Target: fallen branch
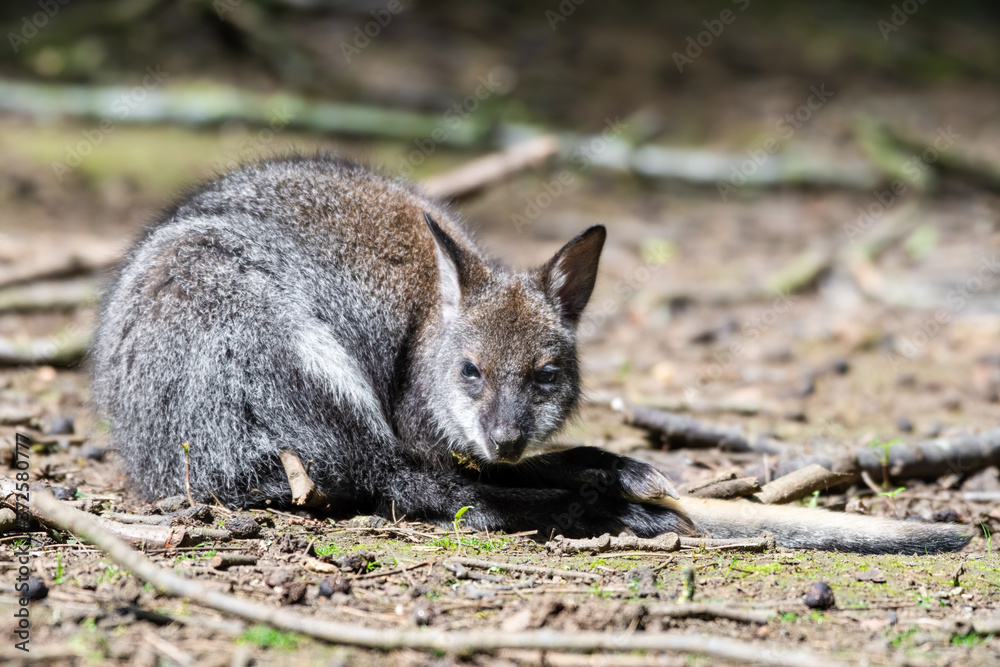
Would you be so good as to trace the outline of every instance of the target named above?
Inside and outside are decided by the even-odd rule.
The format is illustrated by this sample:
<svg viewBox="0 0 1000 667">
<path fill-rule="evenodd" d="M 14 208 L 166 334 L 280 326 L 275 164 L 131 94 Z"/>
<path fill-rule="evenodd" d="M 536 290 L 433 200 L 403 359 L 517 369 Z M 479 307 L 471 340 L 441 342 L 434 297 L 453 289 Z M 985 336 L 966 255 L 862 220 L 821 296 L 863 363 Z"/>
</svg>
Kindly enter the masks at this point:
<svg viewBox="0 0 1000 667">
<path fill-rule="evenodd" d="M 27 312 L 43 310 L 70 309 L 95 303 L 98 298 L 98 290 L 96 281 L 89 279 L 68 281 L 41 281 L 18 286 L 9 287 L 0 291 L 0 312 Z"/>
<path fill-rule="evenodd" d="M 542 163 L 559 152 L 559 143 L 556 137 L 549 135 L 543 135 L 513 145 L 503 151 L 479 157 L 450 171 L 424 179 L 422 183 L 423 190 L 432 198 L 451 199 L 469 195 L 489 185 L 503 180 L 518 172 Z"/>
<path fill-rule="evenodd" d="M 293 504 L 305 507 L 313 507 L 320 506 L 326 503 L 326 496 L 316 488 L 315 484 L 309 477 L 299 457 L 293 452 L 289 450 L 282 450 L 279 455 L 290 485 Z"/>
<path fill-rule="evenodd" d="M 507 633 L 492 631 L 469 631 L 451 632 L 424 628 L 416 630 L 375 629 L 328 621 L 261 604 L 207 588 L 202 582 L 189 580 L 159 566 L 107 532 L 95 517 L 62 504 L 45 490 L 32 492 L 32 506 L 50 523 L 102 549 L 120 566 L 166 595 L 177 597 L 241 618 L 334 643 L 387 650 L 405 648 L 450 652 L 490 651 L 502 648 L 526 648 L 552 650 L 597 651 L 672 651 L 703 654 L 732 660 L 779 665 L 837 664 L 825 657 L 807 652 L 768 648 L 745 642 L 716 637 L 667 633 L 609 633 L 593 632 L 571 633 L 544 630 Z"/>
<path fill-rule="evenodd" d="M 811 464 L 768 483 L 756 494 L 756 498 L 765 504 L 784 504 L 804 498 L 815 492 L 853 482 L 856 477 L 846 473 L 834 473 L 816 464 Z"/>
<path fill-rule="evenodd" d="M 79 362 L 84 358 L 90 344 L 90 334 L 71 328 L 55 336 L 44 339 L 32 339 L 12 340 L 0 338 L 0 366 L 39 365 L 69 366 Z"/>
<path fill-rule="evenodd" d="M 607 534 L 594 538 L 573 539 L 564 537 L 560 535 L 546 543 L 546 548 L 558 555 L 577 553 L 601 553 L 615 551 L 673 552 L 680 548 L 680 542 L 676 533 L 665 533 L 653 538 L 641 538 L 636 536 L 623 534 L 617 537 Z"/>
<path fill-rule="evenodd" d="M 631 404 L 620 398 L 612 400 L 611 408 L 622 414 L 626 424 L 644 429 L 665 448 L 686 447 L 696 448 L 717 447 L 724 451 L 780 454 L 786 450 L 786 444 L 767 438 L 746 436 L 741 428 L 702 421 L 686 416 L 674 414 L 646 406 Z"/>
<path fill-rule="evenodd" d="M 817 464 L 833 472 L 853 475 L 853 481 L 859 480 L 861 471 L 865 471 L 878 483 L 913 479 L 934 480 L 947 473 L 971 474 L 988 467 L 1000 465 L 1000 428 L 994 428 L 978 434 L 965 434 L 949 438 L 942 438 L 911 443 L 896 443 L 890 447 L 883 466 L 883 450 L 867 447 L 851 448 L 834 455 L 814 455 L 799 457 L 776 464 L 769 471 L 772 479 L 777 479 L 811 464 Z M 759 467 L 746 469 L 746 474 L 764 478 L 766 471 Z M 884 479 L 884 471 L 888 472 L 889 481 Z"/>
<path fill-rule="evenodd" d="M 735 473 L 727 473 L 716 477 L 693 484 L 686 485 L 682 489 L 686 494 L 694 497 L 726 499 L 753 495 L 761 490 L 760 483 L 756 477 L 736 477 Z"/>
<path fill-rule="evenodd" d="M 0 289 L 35 281 L 62 278 L 88 273 L 94 273 L 106 270 L 116 263 L 118 256 L 118 248 L 98 246 L 84 251 L 61 255 L 45 255 L 24 263 L 18 263 L 0 272 Z M 0 88 L 4 83 L 0 82 Z"/>
<path fill-rule="evenodd" d="M 212 568 L 222 570 L 228 569 L 229 567 L 238 566 L 255 565 L 258 561 L 257 556 L 236 552 L 226 552 L 217 555 L 210 559 L 209 563 Z"/>
<path fill-rule="evenodd" d="M 464 557 L 454 557 L 449 560 L 471 567 L 478 567 L 486 569 L 496 568 L 504 570 L 566 578 L 574 578 L 595 580 L 600 579 L 600 575 L 591 573 L 532 565 L 483 560 Z"/>
<path fill-rule="evenodd" d="M 774 612 L 761 610 L 738 609 L 720 604 L 704 603 L 687 603 L 683 604 L 657 604 L 647 605 L 647 612 L 653 616 L 665 616 L 673 618 L 699 618 L 709 620 L 720 618 L 751 624 L 766 625 L 774 616 Z"/>
<path fill-rule="evenodd" d="M 761 537 L 748 539 L 730 538 L 723 539 L 692 537 L 680 537 L 680 547 L 684 549 L 729 550 L 735 550 L 762 553 L 773 551 L 775 547 L 775 541 L 773 535 L 764 532 Z"/>
<path fill-rule="evenodd" d="M 220 124 L 233 119 L 264 127 L 278 123 L 287 128 L 300 128 L 319 132 L 403 139 L 434 137 L 436 142 L 452 145 L 471 145 L 482 140 L 490 126 L 481 119 L 469 118 L 454 128 L 446 127 L 438 114 L 426 114 L 370 106 L 342 104 L 313 100 L 287 94 L 262 94 L 236 88 L 217 85 L 210 87 L 173 85 L 150 89 L 141 101 L 137 100 L 125 117 L 119 117 L 114 107 L 115 101 L 131 95 L 129 87 L 111 86 L 87 86 L 0 81 L 0 109 L 46 118 L 61 115 L 101 118 L 114 117 L 117 123 L 160 123 L 184 125 Z"/>
</svg>

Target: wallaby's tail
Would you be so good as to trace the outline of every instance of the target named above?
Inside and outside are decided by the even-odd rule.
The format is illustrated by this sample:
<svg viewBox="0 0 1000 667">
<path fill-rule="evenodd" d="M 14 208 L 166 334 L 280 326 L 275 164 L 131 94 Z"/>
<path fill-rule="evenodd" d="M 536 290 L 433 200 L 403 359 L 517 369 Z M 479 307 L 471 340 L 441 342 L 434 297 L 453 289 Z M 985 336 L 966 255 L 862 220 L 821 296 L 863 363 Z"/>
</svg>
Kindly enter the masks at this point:
<svg viewBox="0 0 1000 667">
<path fill-rule="evenodd" d="M 765 531 L 773 534 L 777 545 L 784 547 L 875 554 L 895 553 L 922 554 L 961 550 L 971 539 L 958 525 L 908 522 L 786 505 L 769 505 L 744 501 L 729 501 L 683 497 L 663 504 L 676 508 L 689 517 L 701 533 L 717 538 L 745 538 L 754 537 Z"/>
</svg>

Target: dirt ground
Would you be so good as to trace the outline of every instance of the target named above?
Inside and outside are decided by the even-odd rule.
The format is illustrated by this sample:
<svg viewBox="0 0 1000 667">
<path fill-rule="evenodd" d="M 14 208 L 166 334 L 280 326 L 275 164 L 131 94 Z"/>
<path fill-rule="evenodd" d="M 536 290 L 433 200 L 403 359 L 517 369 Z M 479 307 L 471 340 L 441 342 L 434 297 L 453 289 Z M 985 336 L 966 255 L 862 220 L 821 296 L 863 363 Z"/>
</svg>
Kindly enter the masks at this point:
<svg viewBox="0 0 1000 667">
<path fill-rule="evenodd" d="M 649 460 L 680 484 L 765 463 L 761 456 L 694 449 L 663 451 L 610 409 L 614 397 L 679 411 L 785 441 L 793 455 L 978 432 L 998 427 L 1000 376 L 1000 194 L 946 174 L 923 194 L 817 187 L 742 188 L 722 198 L 716 186 L 647 179 L 585 165 L 561 194 L 543 199 L 559 168 L 527 171 L 455 206 L 487 248 L 515 265 L 541 261 L 588 224 L 605 223 L 610 231 L 599 282 L 580 332 L 587 399 L 577 419 L 557 438 L 564 443 L 596 445 Z M 695 548 L 669 553 L 554 554 L 534 535 L 511 536 L 368 517 L 338 519 L 262 508 L 239 511 L 216 506 L 185 514 L 186 500 L 146 504 L 118 472 L 104 426 L 88 409 L 87 365 L 0 367 L 0 465 L 10 465 L 16 432 L 33 437 L 29 473 L 90 512 L 139 514 L 169 524 L 230 530 L 243 538 L 148 551 L 153 562 L 214 588 L 319 618 L 384 629 L 428 627 L 456 631 L 597 630 L 624 636 L 662 631 L 742 640 L 761 650 L 808 651 L 845 664 L 1000 665 L 1000 637 L 972 632 L 972 621 L 1000 615 L 1000 562 L 990 536 L 1000 529 L 998 505 L 967 500 L 964 493 L 1000 491 L 998 468 L 971 470 L 959 461 L 931 481 L 904 480 L 875 491 L 862 484 L 814 499 L 818 506 L 921 521 L 959 522 L 975 537 L 961 553 L 929 556 L 864 556 L 779 549 L 763 553 Z M 720 658 L 672 653 L 578 654 L 524 650 L 438 655 L 415 650 L 375 651 L 339 646 L 242 622 L 161 594 L 73 536 L 39 528 L 25 535 L 0 537 L 0 636 L 13 637 L 15 550 L 27 539 L 33 576 L 45 581 L 47 596 L 31 604 L 31 656 L 3 645 L 0 660 L 49 664 L 196 665 L 388 664 L 569 665 L 724 664 Z M 107 263 L 176 192 L 235 160 L 321 149 L 343 153 L 393 172 L 414 146 L 407 142 L 340 140 L 289 130 L 262 141 L 257 129 L 236 124 L 200 129 L 123 125 L 105 137 L 78 169 L 57 181 L 50 166 L 92 126 L 85 121 L 39 122 L 9 113 L 0 124 L 0 273 L 75 254 Z M 917 134 L 954 133 L 957 150 L 984 160 L 998 160 L 1000 94 L 991 82 L 932 83 L 913 88 L 872 79 L 845 86 L 793 137 L 796 146 L 848 160 L 860 156 L 849 129 L 857 109 L 893 118 Z M 804 104 L 809 86 L 782 74 L 676 93 L 667 103 L 675 132 L 689 122 L 700 146 L 743 154 L 774 135 L 774 119 Z M 70 308 L 0 312 L 0 339 L 44 339 L 59 347 L 91 330 L 97 315 L 93 300 Z M 769 613 L 767 623 L 669 616 L 663 605 L 680 600 L 693 573 L 695 601 Z M 439 147 L 414 173 L 418 179 L 461 163 L 471 156 Z M 616 114 L 611 91 L 582 118 L 561 110 L 592 130 Z M 814 582 L 829 583 L 837 603 L 821 612 L 803 601 Z M 212 559 L 230 553 L 253 555 L 257 563 L 219 569 Z M 544 575 L 503 568 L 503 563 L 551 567 Z M 492 561 L 489 567 L 455 565 L 459 557 Z M 372 51 L 364 67 L 393 62 L 392 51 L 382 60 Z M 42 281 L 54 287 L 82 280 L 78 276 Z M 82 277 L 87 290 L 103 272 Z"/>
</svg>

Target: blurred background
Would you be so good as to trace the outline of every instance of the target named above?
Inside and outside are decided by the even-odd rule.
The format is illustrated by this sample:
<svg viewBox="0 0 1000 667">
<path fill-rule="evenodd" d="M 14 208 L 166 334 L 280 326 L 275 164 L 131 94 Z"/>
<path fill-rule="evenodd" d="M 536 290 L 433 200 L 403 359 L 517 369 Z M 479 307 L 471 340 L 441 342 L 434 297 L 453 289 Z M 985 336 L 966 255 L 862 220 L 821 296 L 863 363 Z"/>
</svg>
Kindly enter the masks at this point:
<svg viewBox="0 0 1000 667">
<path fill-rule="evenodd" d="M 6 0 L 0 14 L 0 326 L 0 422 L 44 427 L 63 416 L 87 431 L 87 378 L 80 360 L 94 322 L 99 282 L 137 233 L 181 190 L 245 161 L 319 150 L 345 154 L 448 198 L 490 250 L 518 265 L 542 260 L 586 225 L 603 222 L 611 234 L 599 284 L 581 333 L 591 406 L 565 437 L 628 450 L 642 440 L 601 407 L 613 395 L 744 424 L 751 429 L 802 442 L 858 442 L 996 426 L 1000 359 L 997 249 L 1000 244 L 1000 8 L 987 2 L 833 1 L 818 5 L 762 0 L 657 3 L 556 0 L 499 3 L 392 0 Z"/>
</svg>

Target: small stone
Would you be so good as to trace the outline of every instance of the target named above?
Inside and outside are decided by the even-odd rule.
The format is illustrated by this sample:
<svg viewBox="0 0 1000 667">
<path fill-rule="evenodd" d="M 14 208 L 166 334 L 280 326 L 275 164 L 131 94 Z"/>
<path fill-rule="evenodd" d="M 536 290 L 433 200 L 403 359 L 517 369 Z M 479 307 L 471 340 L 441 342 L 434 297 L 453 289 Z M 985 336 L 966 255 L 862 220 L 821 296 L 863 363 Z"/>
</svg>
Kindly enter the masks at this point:
<svg viewBox="0 0 1000 667">
<path fill-rule="evenodd" d="M 835 358 L 830 363 L 830 368 L 835 374 L 844 375 L 850 371 L 850 364 L 845 358 Z"/>
<path fill-rule="evenodd" d="M 32 577 L 27 580 L 27 590 L 21 593 L 27 600 L 41 600 L 47 597 L 49 589 L 46 584 L 42 579 L 36 577 Z"/>
<path fill-rule="evenodd" d="M 186 525 L 201 524 L 209 523 L 213 519 L 211 511 L 208 506 L 199 504 L 192 507 L 186 507 L 176 512 L 175 517 L 179 523 Z"/>
<path fill-rule="evenodd" d="M 929 438 L 936 438 L 940 435 L 944 428 L 942 424 L 935 422 L 923 430 L 923 435 Z"/>
<path fill-rule="evenodd" d="M 104 448 L 93 444 L 87 443 L 80 447 L 79 456 L 82 458 L 97 461 L 99 462 L 104 460 L 107 450 Z"/>
<path fill-rule="evenodd" d="M 814 582 L 809 588 L 804 599 L 804 604 L 810 608 L 823 610 L 831 608 L 835 605 L 835 598 L 834 593 L 830 586 L 824 582 Z"/>
<path fill-rule="evenodd" d="M 154 506 L 162 513 L 166 514 L 176 512 L 188 506 L 188 501 L 186 496 L 182 495 L 177 495 L 162 499 L 154 503 Z"/>
<path fill-rule="evenodd" d="M 304 600 L 307 589 L 307 585 L 303 582 L 299 581 L 294 581 L 285 586 L 281 599 L 281 603 L 285 605 L 298 604 Z"/>
<path fill-rule="evenodd" d="M 269 586 L 273 588 L 280 586 L 292 580 L 292 574 L 289 570 L 281 569 L 276 569 L 269 573 L 264 582 Z"/>
<path fill-rule="evenodd" d="M 52 489 L 52 493 L 55 498 L 62 501 L 75 499 L 78 491 L 77 487 L 70 485 L 62 485 L 64 486 L 59 486 Z"/>
<path fill-rule="evenodd" d="M 338 577 L 325 578 L 319 585 L 318 593 L 319 597 L 328 598 L 335 594 L 349 594 L 351 590 L 351 584 L 349 580 L 343 577 Z"/>
<path fill-rule="evenodd" d="M 363 574 L 369 571 L 371 565 L 377 561 L 373 553 L 362 551 L 353 552 L 333 561 L 340 569 L 359 574 Z"/>
<path fill-rule="evenodd" d="M 409 613 L 409 618 L 412 623 L 417 626 L 426 626 L 430 624 L 436 615 L 436 611 L 428 600 L 420 600 L 414 604 Z"/>
<path fill-rule="evenodd" d="M 48 435 L 73 435 L 75 432 L 75 424 L 73 418 L 61 417 L 57 417 L 51 423 L 47 432 Z"/>
<path fill-rule="evenodd" d="M 855 579 L 858 581 L 865 581 L 880 584 L 886 583 L 886 579 L 879 569 L 874 567 L 864 571 L 859 571 L 855 573 Z M 832 595 L 832 590 L 830 594 Z"/>
<path fill-rule="evenodd" d="M 224 523 L 223 527 L 230 532 L 232 538 L 237 539 L 249 539 L 256 538 L 261 533 L 261 527 L 253 518 L 243 515 L 233 515 Z"/>
<path fill-rule="evenodd" d="M 914 425 L 906 416 L 900 416 L 896 418 L 897 429 L 904 433 L 912 433 L 914 429 Z"/>
</svg>

